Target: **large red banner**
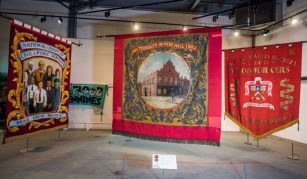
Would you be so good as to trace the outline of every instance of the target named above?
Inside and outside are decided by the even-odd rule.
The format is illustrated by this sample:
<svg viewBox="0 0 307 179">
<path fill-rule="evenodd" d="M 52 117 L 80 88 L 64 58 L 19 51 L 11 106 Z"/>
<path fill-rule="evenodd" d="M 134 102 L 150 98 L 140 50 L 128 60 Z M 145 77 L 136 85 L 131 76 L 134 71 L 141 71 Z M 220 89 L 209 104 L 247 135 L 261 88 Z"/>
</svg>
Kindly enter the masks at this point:
<svg viewBox="0 0 307 179">
<path fill-rule="evenodd" d="M 220 135 L 221 109 L 221 28 L 202 28 L 200 29 L 192 29 L 185 31 L 180 30 L 139 34 L 121 35 L 115 36 L 114 62 L 113 105 L 113 133 L 154 140 L 172 142 L 178 142 L 219 145 Z"/>
<path fill-rule="evenodd" d="M 7 117 L 5 123 L 3 143 L 30 136 L 36 134 L 53 130 L 64 128 L 68 126 L 68 110 L 70 78 L 71 46 L 72 43 L 60 37 L 29 25 L 16 20 L 13 20 L 11 26 L 9 53 L 8 84 L 8 92 L 6 110 Z"/>
<path fill-rule="evenodd" d="M 287 44 L 273 45 L 262 47 L 239 49 L 225 51 L 225 103 L 226 115 L 254 137 L 261 138 L 290 126 L 298 122 L 299 118 L 300 85 L 301 73 L 302 43 Z"/>
</svg>

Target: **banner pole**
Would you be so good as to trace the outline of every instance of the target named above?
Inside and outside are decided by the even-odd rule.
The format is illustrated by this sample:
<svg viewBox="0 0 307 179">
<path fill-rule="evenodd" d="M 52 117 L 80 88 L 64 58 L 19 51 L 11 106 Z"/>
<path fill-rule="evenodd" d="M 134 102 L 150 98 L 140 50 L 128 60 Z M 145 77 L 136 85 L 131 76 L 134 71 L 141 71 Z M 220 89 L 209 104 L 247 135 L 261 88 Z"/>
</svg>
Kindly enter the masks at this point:
<svg viewBox="0 0 307 179">
<path fill-rule="evenodd" d="M 299 160 L 298 156 L 296 156 L 298 155 L 294 153 L 294 145 L 292 141 L 291 146 L 291 155 L 288 156 L 289 159 L 295 160 Z"/>
<path fill-rule="evenodd" d="M 26 152 L 30 151 L 28 150 L 29 148 L 29 138 L 27 136 L 26 145 Z"/>
<path fill-rule="evenodd" d="M 165 179 L 165 169 L 163 167 L 163 179 Z"/>
<path fill-rule="evenodd" d="M 246 133 L 247 140 L 246 141 L 244 144 L 248 145 L 252 145 L 253 144 L 249 142 L 249 133 Z"/>
<path fill-rule="evenodd" d="M 125 171 L 125 159 L 123 159 L 122 168 L 122 179 L 124 179 Z"/>
<path fill-rule="evenodd" d="M 264 150 L 266 148 L 259 146 L 259 139 L 256 139 L 256 146 L 252 146 L 252 148 L 254 148 L 258 150 Z"/>
<path fill-rule="evenodd" d="M 247 179 L 246 168 L 246 164 L 247 163 L 243 162 L 243 179 Z"/>
<path fill-rule="evenodd" d="M 61 130 L 59 128 L 58 132 L 58 136 L 56 140 L 55 138 L 55 141 L 61 141 Z"/>
</svg>

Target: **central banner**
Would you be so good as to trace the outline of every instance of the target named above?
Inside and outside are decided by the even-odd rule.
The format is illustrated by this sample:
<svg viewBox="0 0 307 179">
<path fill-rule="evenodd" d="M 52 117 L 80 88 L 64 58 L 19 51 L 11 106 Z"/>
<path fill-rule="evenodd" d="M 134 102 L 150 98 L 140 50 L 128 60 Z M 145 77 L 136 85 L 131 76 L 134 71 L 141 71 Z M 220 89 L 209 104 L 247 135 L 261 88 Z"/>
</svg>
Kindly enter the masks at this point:
<svg viewBox="0 0 307 179">
<path fill-rule="evenodd" d="M 174 31 L 150 33 L 131 35 L 120 35 L 115 37 L 114 93 L 113 124 L 113 133 L 155 140 L 163 141 L 206 144 L 219 145 L 220 134 L 221 100 L 221 33 L 220 28 L 208 28 L 204 29 L 193 29 L 186 32 L 182 31 Z M 209 100 L 214 96 L 214 100 Z"/>
</svg>

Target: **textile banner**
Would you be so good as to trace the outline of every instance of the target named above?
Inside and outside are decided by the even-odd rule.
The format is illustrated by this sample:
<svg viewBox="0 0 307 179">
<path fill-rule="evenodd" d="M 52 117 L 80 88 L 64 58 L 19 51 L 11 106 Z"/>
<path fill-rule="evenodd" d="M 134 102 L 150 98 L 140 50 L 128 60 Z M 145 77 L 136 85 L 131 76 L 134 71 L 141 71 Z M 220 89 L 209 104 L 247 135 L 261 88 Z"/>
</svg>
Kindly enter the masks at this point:
<svg viewBox="0 0 307 179">
<path fill-rule="evenodd" d="M 292 125 L 298 122 L 299 116 L 300 87 L 301 79 L 302 43 L 293 43 L 291 44 L 286 44 L 274 45 L 263 47 L 229 50 L 225 51 L 225 95 L 226 115 L 254 137 L 261 138 Z"/>
<path fill-rule="evenodd" d="M 71 84 L 70 89 L 70 104 L 75 105 L 79 104 L 84 105 L 88 105 L 100 108 L 102 111 L 104 107 L 105 98 L 108 91 L 108 85 L 90 84 Z"/>
<path fill-rule="evenodd" d="M 173 31 L 126 35 L 115 36 L 115 48 L 114 81 L 113 88 L 114 92 L 113 109 L 113 133 L 161 141 L 192 143 L 219 145 L 220 135 L 221 103 L 221 28 L 202 28 L 200 29 L 191 29 L 187 32 L 183 31 Z"/>
<path fill-rule="evenodd" d="M 16 20 L 13 20 L 11 26 L 9 53 L 8 84 L 8 92 L 6 108 L 6 117 L 3 143 L 21 138 L 24 138 L 36 134 L 52 130 L 64 128 L 68 126 L 68 111 L 69 93 L 70 73 L 71 51 L 71 42 L 65 40 L 52 34 Z"/>
</svg>

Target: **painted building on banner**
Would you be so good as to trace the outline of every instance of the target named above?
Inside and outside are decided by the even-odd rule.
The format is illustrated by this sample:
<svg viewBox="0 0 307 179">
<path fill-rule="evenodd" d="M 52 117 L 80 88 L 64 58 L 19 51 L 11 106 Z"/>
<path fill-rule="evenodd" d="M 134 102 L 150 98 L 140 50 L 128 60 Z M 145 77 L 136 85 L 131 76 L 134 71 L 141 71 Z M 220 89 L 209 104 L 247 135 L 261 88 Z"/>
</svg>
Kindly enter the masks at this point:
<svg viewBox="0 0 307 179">
<path fill-rule="evenodd" d="M 138 84 L 138 88 L 139 92 L 143 96 L 171 96 L 172 94 L 176 96 L 187 95 L 187 94 L 189 90 L 190 83 L 189 78 L 188 80 L 186 76 L 180 76 L 180 73 L 176 71 L 176 69 L 172 62 L 169 59 L 163 66 L 161 69 L 148 75 L 142 82 Z"/>
</svg>

